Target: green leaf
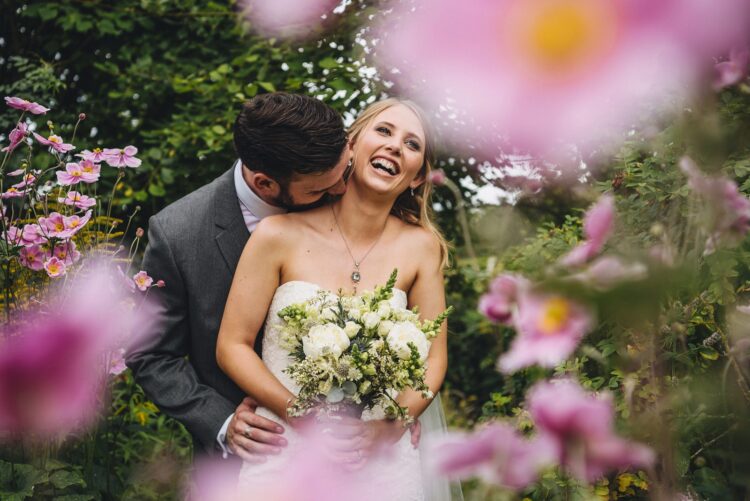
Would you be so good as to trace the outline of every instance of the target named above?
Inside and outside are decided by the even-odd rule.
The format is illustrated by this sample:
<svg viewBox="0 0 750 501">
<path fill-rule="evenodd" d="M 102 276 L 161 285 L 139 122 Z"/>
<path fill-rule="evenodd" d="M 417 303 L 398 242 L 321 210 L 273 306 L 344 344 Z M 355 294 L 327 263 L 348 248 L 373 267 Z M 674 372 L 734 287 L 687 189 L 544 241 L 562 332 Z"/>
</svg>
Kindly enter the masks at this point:
<svg viewBox="0 0 750 501">
<path fill-rule="evenodd" d="M 719 352 L 714 349 L 710 347 L 704 346 L 700 346 L 699 351 L 700 355 L 705 359 L 710 360 L 717 360 L 719 357 Z"/>
<path fill-rule="evenodd" d="M 273 83 L 269 82 L 258 82 L 258 85 L 268 92 L 275 92 L 276 88 Z"/>
<path fill-rule="evenodd" d="M 137 201 L 142 202 L 146 201 L 148 198 L 148 194 L 147 192 L 143 190 L 139 190 L 134 193 L 133 196 Z"/>
<path fill-rule="evenodd" d="M 166 191 L 164 187 L 158 184 L 150 184 L 148 188 L 148 192 L 153 196 L 158 197 L 162 197 L 166 195 Z"/>
<path fill-rule="evenodd" d="M 340 65 L 339 64 L 334 58 L 330 57 L 326 57 L 318 62 L 318 64 L 321 68 L 328 69 L 336 68 Z"/>
<path fill-rule="evenodd" d="M 215 125 L 210 129 L 214 132 L 219 135 L 223 135 L 226 133 L 226 129 L 223 126 L 219 125 Z"/>
<path fill-rule="evenodd" d="M 82 477 L 76 472 L 61 469 L 56 471 L 50 476 L 49 480 L 57 489 L 64 489 L 74 485 L 83 487 L 87 486 Z"/>
</svg>

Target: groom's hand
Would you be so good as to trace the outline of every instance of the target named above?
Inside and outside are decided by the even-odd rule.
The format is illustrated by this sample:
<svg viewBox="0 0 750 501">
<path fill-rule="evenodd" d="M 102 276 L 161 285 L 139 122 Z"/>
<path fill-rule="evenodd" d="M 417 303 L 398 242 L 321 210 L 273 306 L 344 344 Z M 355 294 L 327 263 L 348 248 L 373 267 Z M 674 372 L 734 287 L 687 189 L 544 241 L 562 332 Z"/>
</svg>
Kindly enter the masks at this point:
<svg viewBox="0 0 750 501">
<path fill-rule="evenodd" d="M 277 423 L 256 414 L 257 403 L 251 397 L 246 397 L 237 408 L 227 430 L 226 443 L 231 452 L 249 462 L 264 462 L 267 455 L 278 454 L 287 445 L 287 441 L 281 435 L 284 431 L 283 427 Z"/>
</svg>

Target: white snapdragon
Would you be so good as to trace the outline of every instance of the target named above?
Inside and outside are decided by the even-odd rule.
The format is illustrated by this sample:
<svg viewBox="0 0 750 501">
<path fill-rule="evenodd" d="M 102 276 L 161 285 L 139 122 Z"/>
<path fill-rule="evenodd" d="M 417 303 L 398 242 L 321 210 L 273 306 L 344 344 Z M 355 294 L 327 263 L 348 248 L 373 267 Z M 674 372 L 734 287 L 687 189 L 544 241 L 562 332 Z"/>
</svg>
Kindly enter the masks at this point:
<svg viewBox="0 0 750 501">
<path fill-rule="evenodd" d="M 364 324 L 366 329 L 373 329 L 377 326 L 381 319 L 379 315 L 375 312 L 369 312 L 362 315 L 362 320 Z"/>
<path fill-rule="evenodd" d="M 314 326 L 303 339 L 303 350 L 307 358 L 319 358 L 326 353 L 331 353 L 337 358 L 349 347 L 350 341 L 345 331 L 335 324 L 329 323 L 326 324 Z"/>
<path fill-rule="evenodd" d="M 344 327 L 344 331 L 350 339 L 354 338 L 358 334 L 361 329 L 361 326 L 355 322 L 347 321 Z"/>
<path fill-rule="evenodd" d="M 429 351 L 430 344 L 423 332 L 411 323 L 405 322 L 399 322 L 392 327 L 386 338 L 389 347 L 402 359 L 408 359 L 411 355 L 411 351 L 408 345 L 410 342 L 416 347 L 421 359 L 425 360 Z"/>
</svg>

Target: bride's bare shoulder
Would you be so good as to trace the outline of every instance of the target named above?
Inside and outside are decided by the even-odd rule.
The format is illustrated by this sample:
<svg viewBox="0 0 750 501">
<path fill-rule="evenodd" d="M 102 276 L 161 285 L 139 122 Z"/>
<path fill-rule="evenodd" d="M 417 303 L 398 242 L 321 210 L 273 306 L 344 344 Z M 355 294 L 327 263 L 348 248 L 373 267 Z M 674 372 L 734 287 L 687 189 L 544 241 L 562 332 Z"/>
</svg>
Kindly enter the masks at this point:
<svg viewBox="0 0 750 501">
<path fill-rule="evenodd" d="M 268 216 L 260 221 L 253 232 L 252 238 L 261 239 L 265 240 L 270 239 L 280 243 L 286 240 L 298 240 L 302 232 L 307 230 L 316 228 L 322 219 L 325 209 L 321 207 L 301 212 L 297 212 Z"/>
</svg>

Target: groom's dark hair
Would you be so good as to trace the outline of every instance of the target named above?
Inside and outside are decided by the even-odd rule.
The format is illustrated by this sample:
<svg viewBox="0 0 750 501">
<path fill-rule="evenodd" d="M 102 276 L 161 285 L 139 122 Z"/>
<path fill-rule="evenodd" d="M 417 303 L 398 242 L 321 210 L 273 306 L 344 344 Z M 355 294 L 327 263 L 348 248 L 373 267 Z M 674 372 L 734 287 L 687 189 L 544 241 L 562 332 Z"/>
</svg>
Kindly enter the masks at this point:
<svg viewBox="0 0 750 501">
<path fill-rule="evenodd" d="M 334 167 L 339 161 L 347 141 L 347 137 L 341 116 L 322 101 L 305 95 L 276 92 L 259 95 L 245 102 L 234 124 L 234 145 L 240 159 L 250 170 L 262 172 L 278 182 L 285 184 L 296 174 L 310 174 L 324 172 Z"/>
</svg>

